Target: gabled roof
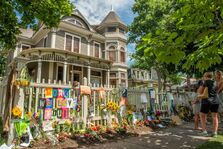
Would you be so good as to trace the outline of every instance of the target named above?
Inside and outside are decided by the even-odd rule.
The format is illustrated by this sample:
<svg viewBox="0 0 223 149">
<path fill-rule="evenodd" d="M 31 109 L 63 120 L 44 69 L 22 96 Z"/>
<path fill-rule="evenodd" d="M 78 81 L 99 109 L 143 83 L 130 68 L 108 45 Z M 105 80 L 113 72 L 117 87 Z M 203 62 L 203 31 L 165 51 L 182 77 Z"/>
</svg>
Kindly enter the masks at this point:
<svg viewBox="0 0 223 149">
<path fill-rule="evenodd" d="M 87 20 L 77 8 L 75 8 L 72 13 L 72 15 L 75 15 L 81 18 L 87 25 L 91 31 L 95 32 L 94 28 L 93 28 Z"/>
<path fill-rule="evenodd" d="M 125 24 L 120 18 L 114 11 L 110 11 L 108 14 L 101 23 L 100 25 L 110 24 L 119 23 L 126 26 Z"/>
</svg>

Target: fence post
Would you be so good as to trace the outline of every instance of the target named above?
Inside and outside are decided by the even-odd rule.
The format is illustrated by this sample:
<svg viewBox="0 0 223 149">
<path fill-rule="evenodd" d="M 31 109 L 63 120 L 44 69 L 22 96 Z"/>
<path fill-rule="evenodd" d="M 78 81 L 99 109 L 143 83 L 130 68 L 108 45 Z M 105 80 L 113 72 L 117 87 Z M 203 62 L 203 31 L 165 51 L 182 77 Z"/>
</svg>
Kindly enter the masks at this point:
<svg viewBox="0 0 223 149">
<path fill-rule="evenodd" d="M 84 125 L 85 128 L 87 123 L 88 109 L 88 97 L 85 95 L 83 95 L 82 99 L 83 97 L 82 101 L 83 100 L 82 104 L 83 102 L 83 110 L 82 108 L 83 112 L 83 117 L 82 115 L 83 119 Z M 84 76 L 83 81 L 84 85 L 87 86 L 88 82 L 87 83 L 87 78 L 85 77 Z"/>
</svg>

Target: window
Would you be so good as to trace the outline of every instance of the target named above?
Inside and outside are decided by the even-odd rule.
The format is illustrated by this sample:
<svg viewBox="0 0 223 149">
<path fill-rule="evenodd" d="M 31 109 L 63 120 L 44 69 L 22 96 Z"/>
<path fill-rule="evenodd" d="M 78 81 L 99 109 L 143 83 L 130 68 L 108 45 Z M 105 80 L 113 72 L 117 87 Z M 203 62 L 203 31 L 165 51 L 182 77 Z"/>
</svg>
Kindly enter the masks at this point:
<svg viewBox="0 0 223 149">
<path fill-rule="evenodd" d="M 114 46 L 110 46 L 109 49 L 109 60 L 113 61 L 114 63 L 116 60 L 116 54 L 115 47 Z"/>
<path fill-rule="evenodd" d="M 125 78 L 125 73 L 121 73 L 121 78 Z"/>
<path fill-rule="evenodd" d="M 95 71 L 91 71 L 91 75 L 96 76 L 101 76 L 101 72 Z"/>
<path fill-rule="evenodd" d="M 121 28 L 119 28 L 119 32 L 123 34 L 125 34 L 125 30 Z"/>
<path fill-rule="evenodd" d="M 116 77 L 116 73 L 110 73 L 110 77 Z"/>
<path fill-rule="evenodd" d="M 68 21 L 75 25 L 82 27 L 84 27 L 84 26 L 79 20 L 75 19 L 69 19 Z"/>
<path fill-rule="evenodd" d="M 96 43 L 94 43 L 94 56 L 99 58 L 100 56 L 99 57 L 100 53 L 100 44 Z"/>
<path fill-rule="evenodd" d="M 21 46 L 22 50 L 30 49 L 32 47 L 29 45 L 22 44 Z"/>
<path fill-rule="evenodd" d="M 63 78 L 63 66 L 58 66 L 57 77 L 58 82 L 60 79 L 62 82 Z"/>
<path fill-rule="evenodd" d="M 65 49 L 69 51 L 71 51 L 72 47 L 72 36 L 68 35 L 66 35 L 66 45 Z"/>
<path fill-rule="evenodd" d="M 79 48 L 80 44 L 79 46 L 80 43 L 80 39 L 76 37 L 73 37 L 73 42 L 74 40 L 73 47 L 73 52 L 79 53 Z"/>
<path fill-rule="evenodd" d="M 124 63 L 125 63 L 125 52 L 121 51 L 120 54 L 120 61 Z"/>
<path fill-rule="evenodd" d="M 126 82 L 127 81 L 122 79 L 121 81 L 121 85 L 125 86 Z"/>
<path fill-rule="evenodd" d="M 116 80 L 114 79 L 110 79 L 110 85 L 116 87 Z"/>
<path fill-rule="evenodd" d="M 107 31 L 110 32 L 116 32 L 116 27 L 108 27 Z"/>
<path fill-rule="evenodd" d="M 65 50 L 73 52 L 79 53 L 80 49 L 80 38 L 69 34 L 65 34 Z"/>
</svg>

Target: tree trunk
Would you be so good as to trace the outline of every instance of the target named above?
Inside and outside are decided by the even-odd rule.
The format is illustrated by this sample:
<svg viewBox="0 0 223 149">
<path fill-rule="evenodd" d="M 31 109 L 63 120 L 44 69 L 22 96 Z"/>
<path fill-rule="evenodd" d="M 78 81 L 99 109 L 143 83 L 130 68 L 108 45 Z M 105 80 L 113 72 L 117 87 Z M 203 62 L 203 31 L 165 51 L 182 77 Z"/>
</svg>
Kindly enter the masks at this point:
<svg viewBox="0 0 223 149">
<path fill-rule="evenodd" d="M 7 83 L 6 98 L 4 99 L 5 101 L 5 105 L 3 118 L 3 122 L 4 132 L 8 132 L 9 131 L 9 127 L 11 120 L 12 103 L 13 103 L 16 90 L 16 88 L 13 84 L 14 81 L 16 76 L 15 77 L 16 72 L 15 67 L 12 67 L 8 76 Z"/>
</svg>

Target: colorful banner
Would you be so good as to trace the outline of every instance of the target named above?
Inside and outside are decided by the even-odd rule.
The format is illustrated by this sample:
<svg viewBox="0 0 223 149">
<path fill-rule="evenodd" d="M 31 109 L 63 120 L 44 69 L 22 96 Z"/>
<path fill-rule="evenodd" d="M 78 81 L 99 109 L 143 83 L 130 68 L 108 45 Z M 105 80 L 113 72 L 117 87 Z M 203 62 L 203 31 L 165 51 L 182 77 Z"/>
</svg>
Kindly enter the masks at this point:
<svg viewBox="0 0 223 149">
<path fill-rule="evenodd" d="M 54 88 L 53 91 L 53 97 L 58 97 L 58 89 Z"/>
<path fill-rule="evenodd" d="M 64 96 L 63 95 L 63 91 L 60 87 L 58 90 L 58 98 L 63 98 Z"/>
<path fill-rule="evenodd" d="M 44 120 L 50 120 L 52 116 L 52 109 L 50 108 L 46 108 L 44 111 Z"/>
<path fill-rule="evenodd" d="M 45 108 L 53 108 L 53 98 L 46 98 L 45 101 Z"/>
<path fill-rule="evenodd" d="M 46 88 L 45 91 L 45 98 L 52 98 L 53 96 L 53 89 L 51 88 Z"/>
<path fill-rule="evenodd" d="M 69 89 L 63 89 L 63 94 L 64 98 L 69 98 Z"/>
</svg>

